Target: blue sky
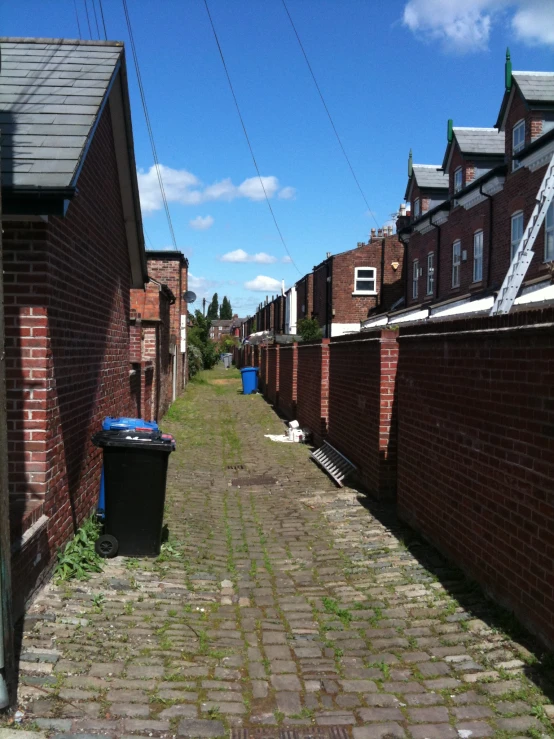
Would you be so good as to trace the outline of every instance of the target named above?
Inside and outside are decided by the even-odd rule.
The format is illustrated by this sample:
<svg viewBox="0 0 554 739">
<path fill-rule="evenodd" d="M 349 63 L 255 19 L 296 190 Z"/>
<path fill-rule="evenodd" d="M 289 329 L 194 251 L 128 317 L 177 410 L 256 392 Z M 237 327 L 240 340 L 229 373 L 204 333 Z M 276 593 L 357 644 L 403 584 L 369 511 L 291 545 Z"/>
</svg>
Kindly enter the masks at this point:
<svg viewBox="0 0 554 739">
<path fill-rule="evenodd" d="M 284 279 L 288 287 L 330 253 L 353 249 L 375 226 L 342 155 L 280 0 L 209 0 L 210 8 L 258 163 L 278 221 L 294 263 L 289 262 L 261 191 L 213 38 L 203 0 L 128 0 L 142 75 L 178 245 L 190 257 L 191 286 L 200 297 L 227 294 L 239 315 L 250 313 Z M 402 202 L 406 184 L 408 151 L 412 147 L 416 163 L 441 163 L 444 152 L 448 117 L 461 126 L 493 126 L 503 96 L 505 48 L 510 46 L 514 70 L 554 70 L 554 14 L 551 0 L 287 0 L 288 6 L 345 147 L 378 224 L 384 225 Z M 129 48 L 128 59 L 136 154 L 148 247 L 168 248 L 171 242 L 162 207 Z M 74 0 L 22 0 L 2 5 L 2 34 L 8 36 L 77 37 Z M 109 39 L 128 41 L 121 0 L 102 0 Z M 89 38 L 84 0 L 76 0 L 83 38 Z M 97 38 L 91 0 L 87 0 L 94 34 Z"/>
</svg>

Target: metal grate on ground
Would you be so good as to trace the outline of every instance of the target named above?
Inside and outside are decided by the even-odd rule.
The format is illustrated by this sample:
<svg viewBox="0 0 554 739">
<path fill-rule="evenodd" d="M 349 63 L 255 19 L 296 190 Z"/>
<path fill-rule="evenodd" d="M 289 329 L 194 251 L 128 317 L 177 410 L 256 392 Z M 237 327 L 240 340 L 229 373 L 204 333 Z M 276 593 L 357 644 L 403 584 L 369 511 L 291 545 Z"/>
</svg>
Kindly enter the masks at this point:
<svg viewBox="0 0 554 739">
<path fill-rule="evenodd" d="M 343 482 L 347 476 L 356 470 L 356 467 L 343 455 L 331 445 L 325 441 L 322 446 L 310 455 L 335 481 L 341 487 L 343 487 Z"/>
<path fill-rule="evenodd" d="M 243 728 L 231 729 L 231 739 L 350 739 L 350 735 L 346 726 L 328 726 L 284 727 L 280 728 L 267 726 L 253 729 Z"/>
</svg>

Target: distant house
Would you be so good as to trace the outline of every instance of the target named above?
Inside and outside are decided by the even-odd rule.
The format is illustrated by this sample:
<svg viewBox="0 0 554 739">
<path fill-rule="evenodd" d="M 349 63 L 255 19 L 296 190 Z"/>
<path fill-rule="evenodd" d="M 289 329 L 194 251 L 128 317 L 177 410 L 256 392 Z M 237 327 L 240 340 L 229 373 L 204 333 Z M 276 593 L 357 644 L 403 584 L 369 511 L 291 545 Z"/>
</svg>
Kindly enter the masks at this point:
<svg viewBox="0 0 554 739">
<path fill-rule="evenodd" d="M 233 323 L 233 319 L 214 319 L 211 322 L 209 337 L 214 341 L 217 342 L 225 336 L 231 336 L 231 327 Z"/>
<path fill-rule="evenodd" d="M 66 542 L 97 502 L 102 456 L 89 440 L 106 416 L 137 415 L 142 378 L 130 362 L 130 289 L 143 288 L 148 279 L 135 162 L 123 43 L 0 38 L 0 68 L 4 276 L 9 456 L 9 482 L 15 611 L 20 614 L 25 600 L 50 570 L 56 550 Z"/>
</svg>

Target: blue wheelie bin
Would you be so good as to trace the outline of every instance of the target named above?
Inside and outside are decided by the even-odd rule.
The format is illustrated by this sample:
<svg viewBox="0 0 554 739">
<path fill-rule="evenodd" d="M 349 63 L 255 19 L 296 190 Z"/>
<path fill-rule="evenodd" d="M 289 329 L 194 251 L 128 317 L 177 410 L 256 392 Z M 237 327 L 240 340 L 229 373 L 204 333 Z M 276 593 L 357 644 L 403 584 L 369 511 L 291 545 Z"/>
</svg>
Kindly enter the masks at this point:
<svg viewBox="0 0 554 739">
<path fill-rule="evenodd" d="M 121 430 L 142 431 L 158 431 L 159 429 L 157 422 L 148 422 L 142 419 L 136 418 L 120 417 L 116 418 L 112 417 L 106 417 L 103 422 L 102 427 L 103 431 Z M 104 467 L 103 465 L 101 475 L 100 490 L 97 511 L 98 518 L 103 521 L 105 514 L 105 490 Z"/>
<path fill-rule="evenodd" d="M 242 382 L 243 390 L 243 394 L 249 394 L 256 393 L 258 389 L 258 367 L 245 367 L 241 369 Z"/>
</svg>

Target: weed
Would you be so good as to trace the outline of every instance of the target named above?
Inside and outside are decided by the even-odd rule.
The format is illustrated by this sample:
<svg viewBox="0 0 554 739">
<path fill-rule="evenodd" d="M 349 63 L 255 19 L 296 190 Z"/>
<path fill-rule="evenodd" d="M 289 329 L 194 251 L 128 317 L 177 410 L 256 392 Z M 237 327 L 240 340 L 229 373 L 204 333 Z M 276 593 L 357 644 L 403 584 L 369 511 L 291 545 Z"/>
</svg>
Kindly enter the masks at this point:
<svg viewBox="0 0 554 739">
<path fill-rule="evenodd" d="M 322 600 L 324 609 L 326 613 L 335 615 L 345 625 L 349 625 L 352 619 L 352 616 L 349 611 L 340 607 L 339 603 L 336 599 L 325 597 Z"/>
<path fill-rule="evenodd" d="M 130 615 L 133 613 L 133 609 L 134 610 L 131 602 L 126 602 L 124 606 L 124 612 L 126 615 Z"/>
<path fill-rule="evenodd" d="M 99 613 L 102 612 L 105 599 L 105 596 L 102 594 L 97 594 L 92 597 L 92 603 L 95 611 Z"/>
<path fill-rule="evenodd" d="M 212 706 L 214 707 L 210 707 L 207 711 L 208 716 L 212 719 L 217 720 L 221 720 L 222 716 L 221 712 L 220 711 L 219 706 Z"/>
<path fill-rule="evenodd" d="M 91 515 L 78 530 L 74 538 L 67 543 L 63 550 L 58 551 L 58 561 L 55 567 L 54 574 L 55 579 L 62 582 L 74 579 L 81 580 L 87 580 L 93 572 L 101 572 L 103 568 L 103 561 L 95 551 L 95 543 L 100 534 L 100 527 L 95 517 Z"/>
</svg>

